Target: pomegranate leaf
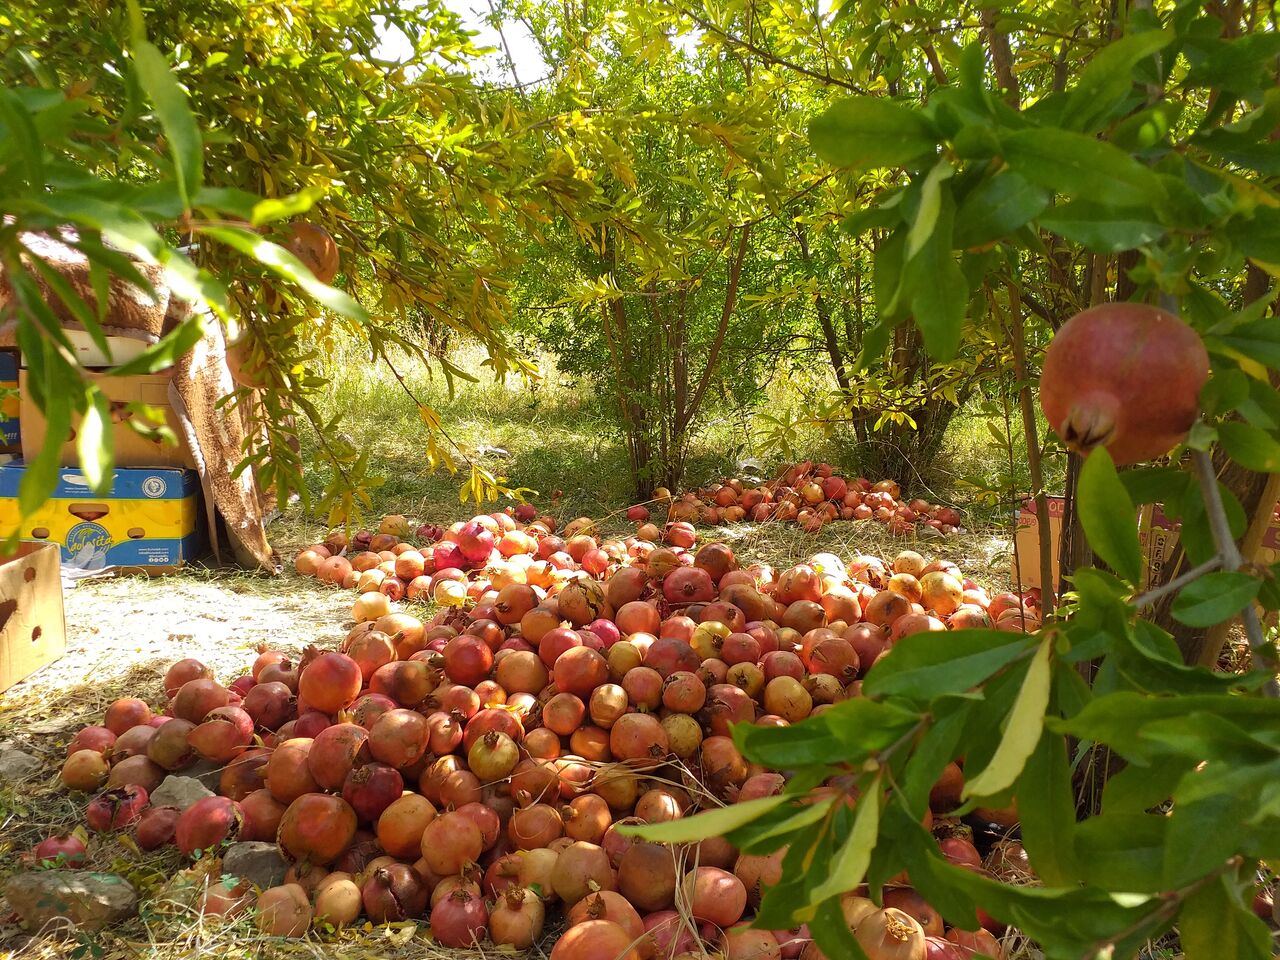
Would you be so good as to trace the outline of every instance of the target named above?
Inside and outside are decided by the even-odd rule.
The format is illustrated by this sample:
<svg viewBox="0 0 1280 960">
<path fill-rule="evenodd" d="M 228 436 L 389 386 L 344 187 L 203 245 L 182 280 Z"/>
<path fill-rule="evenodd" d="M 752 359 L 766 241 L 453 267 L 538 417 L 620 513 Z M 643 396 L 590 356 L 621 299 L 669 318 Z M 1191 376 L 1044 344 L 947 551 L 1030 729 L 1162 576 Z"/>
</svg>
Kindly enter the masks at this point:
<svg viewBox="0 0 1280 960">
<path fill-rule="evenodd" d="M 708 810 L 690 817 L 664 823 L 658 823 L 639 826 L 618 826 L 619 831 L 624 835 L 662 843 L 681 843 L 704 839 L 710 836 L 719 836 L 745 825 L 792 799 L 785 795 L 777 795 L 738 803 L 725 807 Z"/>
<path fill-rule="evenodd" d="M 1181 943 L 1186 960 L 1214 960 L 1226 957 L 1263 960 L 1273 956 L 1271 936 L 1264 923 L 1245 909 L 1228 888 L 1229 879 L 1221 877 L 1203 886 L 1187 899 L 1181 911 L 1178 924 Z"/>
<path fill-rule="evenodd" d="M 811 902 L 819 902 L 839 895 L 858 886 L 866 874 L 878 837 L 880 817 L 881 777 L 877 776 L 866 788 L 857 804 L 853 824 L 847 837 L 832 859 L 830 871 L 824 880 L 810 891 Z"/>
<path fill-rule="evenodd" d="M 1052 674 L 1051 657 L 1054 640 L 1048 635 L 1041 643 L 1028 668 L 1021 687 L 1009 714 L 1002 739 L 988 765 L 978 774 L 966 782 L 961 798 L 993 796 L 1010 787 L 1018 778 L 1040 739 L 1051 690 Z"/>
<path fill-rule="evenodd" d="M 1097 554 L 1118 573 L 1131 583 L 1138 583 L 1141 573 L 1142 559 L 1138 536 L 1135 506 L 1117 473 L 1113 461 L 1105 449 L 1099 448 L 1091 452 L 1081 468 L 1078 485 L 1078 507 L 1081 523 L 1089 543 Z"/>
<path fill-rule="evenodd" d="M 1183 588 L 1173 602 L 1171 610 L 1173 617 L 1184 624 L 1194 627 L 1208 627 L 1228 619 L 1236 614 L 1257 596 L 1261 583 L 1257 578 L 1240 572 L 1219 571 L 1204 575 Z"/>
<path fill-rule="evenodd" d="M 1038 875 L 1049 885 L 1069 885 L 1080 877 L 1074 842 L 1076 810 L 1072 781 L 1065 740 L 1062 736 L 1046 731 L 1026 763 L 1017 788 L 1023 842 Z"/>
<path fill-rule="evenodd" d="M 863 693 L 870 697 L 903 696 L 925 701 L 944 695 L 962 693 L 980 683 L 1030 650 L 1033 644 L 1025 635 L 1008 631 L 974 629 L 952 631 L 944 643 L 924 632 L 903 637 L 894 647 L 894 656 L 878 660 L 864 679 Z"/>
<path fill-rule="evenodd" d="M 882 97 L 854 96 L 837 102 L 812 122 L 809 129 L 811 144 L 818 155 L 836 166 L 862 169 L 904 166 L 936 154 L 937 138 L 929 122 L 920 112 Z"/>
</svg>

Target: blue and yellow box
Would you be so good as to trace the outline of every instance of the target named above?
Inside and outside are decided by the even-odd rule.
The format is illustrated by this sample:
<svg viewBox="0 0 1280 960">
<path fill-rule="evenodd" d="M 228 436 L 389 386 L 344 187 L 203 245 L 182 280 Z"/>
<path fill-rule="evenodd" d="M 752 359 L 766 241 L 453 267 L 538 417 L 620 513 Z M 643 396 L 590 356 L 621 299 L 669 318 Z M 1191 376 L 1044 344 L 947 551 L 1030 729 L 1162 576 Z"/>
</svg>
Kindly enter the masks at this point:
<svg viewBox="0 0 1280 960">
<path fill-rule="evenodd" d="M 0 423 L 0 452 L 16 455 L 21 451 L 19 380 L 19 354 L 17 350 L 3 349 L 0 352 L 0 392 Z"/>
<path fill-rule="evenodd" d="M 119 468 L 114 471 L 111 491 L 105 496 L 94 496 L 79 470 L 62 468 L 53 497 L 23 523 L 18 505 L 18 490 L 25 468 L 22 460 L 0 466 L 0 536 L 9 536 L 17 527 L 21 540 L 58 542 L 63 565 L 85 571 L 112 568 L 176 568 L 195 558 L 202 545 L 198 530 L 200 486 L 196 470 L 171 468 Z"/>
</svg>

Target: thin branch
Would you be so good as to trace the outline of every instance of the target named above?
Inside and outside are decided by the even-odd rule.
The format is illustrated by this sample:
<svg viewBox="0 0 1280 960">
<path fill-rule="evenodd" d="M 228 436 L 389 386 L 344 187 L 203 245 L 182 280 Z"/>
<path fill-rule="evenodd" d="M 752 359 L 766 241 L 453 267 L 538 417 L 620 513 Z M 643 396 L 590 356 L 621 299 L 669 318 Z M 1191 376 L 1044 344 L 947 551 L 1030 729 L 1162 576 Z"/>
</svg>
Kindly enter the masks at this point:
<svg viewBox="0 0 1280 960">
<path fill-rule="evenodd" d="M 713 23 L 691 11 L 676 5 L 675 9 L 688 18 L 703 30 L 718 37 L 727 44 L 736 49 L 744 50 L 751 53 L 766 63 L 786 69 L 826 84 L 837 86 L 855 93 L 864 94 L 866 89 L 854 83 L 832 76 L 828 73 L 820 73 L 779 57 L 749 40 L 729 34 Z"/>
<path fill-rule="evenodd" d="M 1212 534 L 1224 567 L 1231 571 L 1239 570 L 1243 563 L 1241 555 L 1232 535 L 1218 485 L 1218 479 L 1210 454 L 1201 450 L 1194 450 L 1193 458 L 1200 481 L 1201 491 Z M 1245 605 L 1240 614 L 1251 651 L 1256 665 L 1271 674 L 1263 689 L 1267 697 L 1280 699 L 1280 683 L 1276 676 L 1278 667 L 1275 647 L 1267 640 L 1252 600 Z"/>
<path fill-rule="evenodd" d="M 1135 608 L 1140 610 L 1152 604 L 1167 595 L 1176 592 L 1184 586 L 1205 574 L 1213 571 L 1222 566 L 1223 561 L 1221 556 L 1215 556 L 1209 560 L 1183 573 L 1164 584 L 1130 599 L 1129 604 Z"/>
<path fill-rule="evenodd" d="M 729 321 L 735 308 L 742 266 L 747 252 L 750 227 L 743 227 L 740 232 L 738 246 L 730 270 L 723 309 L 715 339 L 710 349 L 700 382 L 686 408 L 678 413 L 683 422 L 688 422 L 696 414 L 705 393 L 713 377 L 716 367 L 719 353 L 723 345 Z"/>
</svg>

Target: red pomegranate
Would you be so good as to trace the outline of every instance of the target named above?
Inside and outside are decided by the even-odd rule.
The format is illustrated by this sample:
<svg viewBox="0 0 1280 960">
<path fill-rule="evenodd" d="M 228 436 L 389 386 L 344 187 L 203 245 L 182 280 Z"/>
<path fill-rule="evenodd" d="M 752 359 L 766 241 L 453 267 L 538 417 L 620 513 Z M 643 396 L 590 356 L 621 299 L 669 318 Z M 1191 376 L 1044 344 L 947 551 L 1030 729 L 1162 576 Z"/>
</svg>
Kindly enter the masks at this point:
<svg viewBox="0 0 1280 960">
<path fill-rule="evenodd" d="M 1185 438 L 1199 412 L 1199 394 L 1210 374 L 1207 352 L 1198 334 L 1173 314 L 1148 304 L 1112 303 L 1095 306 L 1072 317 L 1058 331 L 1045 354 L 1040 384 L 1042 408 L 1051 426 L 1068 447 L 1083 454 L 1104 446 L 1119 465 L 1159 458 Z"/>
</svg>

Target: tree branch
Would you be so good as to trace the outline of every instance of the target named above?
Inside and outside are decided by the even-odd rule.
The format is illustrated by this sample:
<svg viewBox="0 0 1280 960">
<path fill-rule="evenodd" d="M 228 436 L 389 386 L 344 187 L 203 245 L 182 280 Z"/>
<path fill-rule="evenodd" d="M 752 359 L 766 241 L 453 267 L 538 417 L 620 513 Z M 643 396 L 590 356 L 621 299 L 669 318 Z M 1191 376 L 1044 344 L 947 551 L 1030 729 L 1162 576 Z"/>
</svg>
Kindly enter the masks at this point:
<svg viewBox="0 0 1280 960">
<path fill-rule="evenodd" d="M 699 384 L 686 409 L 680 412 L 681 422 L 686 423 L 695 416 L 716 369 L 719 355 L 726 335 L 729 322 L 735 308 L 742 267 L 747 252 L 750 227 L 746 226 L 741 228 L 737 249 L 730 270 L 724 304 L 715 339 L 711 347 Z"/>
</svg>

